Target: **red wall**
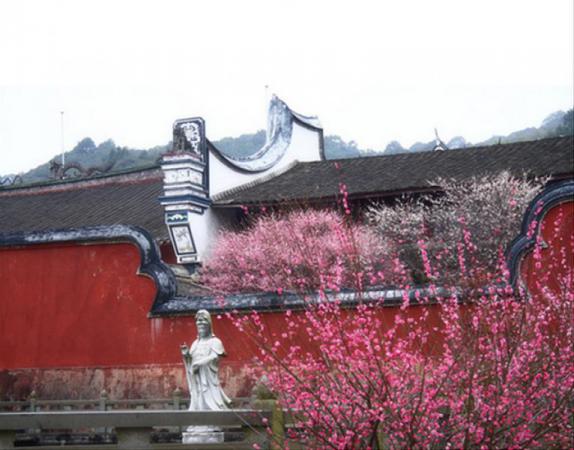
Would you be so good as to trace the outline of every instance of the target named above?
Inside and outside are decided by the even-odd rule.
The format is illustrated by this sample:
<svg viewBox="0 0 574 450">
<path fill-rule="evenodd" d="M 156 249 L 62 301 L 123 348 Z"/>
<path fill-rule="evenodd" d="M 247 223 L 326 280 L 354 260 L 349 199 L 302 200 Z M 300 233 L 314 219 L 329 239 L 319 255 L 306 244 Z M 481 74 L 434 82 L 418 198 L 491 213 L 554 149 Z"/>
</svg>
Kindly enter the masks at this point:
<svg viewBox="0 0 574 450">
<path fill-rule="evenodd" d="M 154 282 L 146 277 L 135 275 L 139 265 L 139 253 L 136 247 L 128 244 L 109 245 L 56 245 L 0 250 L 0 328 L 2 334 L 0 365 L 4 368 L 77 366 L 109 364 L 138 364 L 148 361 L 147 352 L 160 353 L 150 341 L 141 339 L 142 335 L 150 336 L 148 321 L 144 320 L 155 294 Z"/>
<path fill-rule="evenodd" d="M 568 271 L 573 277 L 574 263 L 574 202 L 570 201 L 558 205 L 550 209 L 542 219 L 540 237 L 544 245 L 537 258 L 534 252 L 527 253 L 522 261 L 520 273 L 522 279 L 529 292 L 536 293 L 540 292 L 541 288 L 548 289 L 557 294 L 564 288 L 574 290 L 574 280 L 570 278 L 570 286 L 563 286 L 564 278 Z"/>
<path fill-rule="evenodd" d="M 45 398 L 64 395 L 76 397 L 97 396 L 104 387 L 120 397 L 144 397 L 169 395 L 176 386 L 185 387 L 180 362 L 179 345 L 184 342 L 191 343 L 195 336 L 193 316 L 151 319 L 147 318 L 156 292 L 154 282 L 145 276 L 136 275 L 141 260 L 138 249 L 130 244 L 99 244 L 95 245 L 46 245 L 0 250 L 0 397 L 9 398 L 26 396 L 32 388 Z M 228 336 L 230 327 L 216 325 L 216 330 L 232 355 L 226 362 L 229 367 L 239 367 L 237 362 L 250 356 L 249 346 L 237 341 L 237 336 Z M 166 376 L 168 381 L 157 381 Z"/>
<path fill-rule="evenodd" d="M 102 389 L 106 389 L 111 398 L 149 398 L 170 396 L 176 387 L 185 390 L 186 386 L 179 350 L 180 344 L 193 342 L 196 334 L 193 316 L 147 318 L 157 289 L 152 280 L 137 273 L 140 262 L 139 251 L 133 244 L 117 244 L 63 245 L 59 244 L 0 249 L 0 399 L 18 399 L 26 397 L 35 389 L 39 398 L 97 398 Z M 573 268 L 572 231 L 574 227 L 574 202 L 551 209 L 544 219 L 543 237 L 551 247 L 542 253 L 542 263 L 538 268 L 531 254 L 527 255 L 522 266 L 523 275 L 530 289 L 536 289 L 536 280 L 543 279 L 556 289 L 558 270 L 548 268 L 558 249 L 567 247 L 561 255 Z M 244 367 L 259 350 L 223 316 L 214 318 L 214 331 L 222 340 L 229 356 L 222 361 L 220 372 L 226 390 L 231 396 L 248 394 L 245 382 Z M 264 313 L 263 318 L 272 330 L 283 330 L 285 316 L 281 313 Z M 398 308 L 383 308 L 380 313 L 387 323 L 392 323 Z M 412 307 L 407 312 L 414 316 L 420 314 L 422 308 Z M 437 321 L 437 309 L 432 307 L 431 320 Z M 305 336 L 299 336 L 300 343 L 305 343 Z"/>
<path fill-rule="evenodd" d="M 112 398 L 146 398 L 170 396 L 175 388 L 186 389 L 183 367 L 180 360 L 179 345 L 185 342 L 189 344 L 195 339 L 196 331 L 193 316 L 186 316 L 151 319 L 147 317 L 156 292 L 153 280 L 136 274 L 141 260 L 138 249 L 130 244 L 58 245 L 0 249 L 0 398 L 24 398 L 34 389 L 40 398 L 96 398 L 104 388 Z M 231 395 L 247 395 L 244 368 L 259 350 L 224 317 L 214 316 L 214 331 L 222 340 L 229 356 L 222 361 L 220 372 L 227 392 Z M 264 313 L 263 318 L 271 330 L 285 330 L 284 315 L 280 313 Z M 385 309 L 385 318 L 392 323 L 396 309 Z M 419 309 L 414 307 L 412 314 L 417 316 Z M 300 336 L 301 343 L 305 344 L 305 336 Z"/>
</svg>

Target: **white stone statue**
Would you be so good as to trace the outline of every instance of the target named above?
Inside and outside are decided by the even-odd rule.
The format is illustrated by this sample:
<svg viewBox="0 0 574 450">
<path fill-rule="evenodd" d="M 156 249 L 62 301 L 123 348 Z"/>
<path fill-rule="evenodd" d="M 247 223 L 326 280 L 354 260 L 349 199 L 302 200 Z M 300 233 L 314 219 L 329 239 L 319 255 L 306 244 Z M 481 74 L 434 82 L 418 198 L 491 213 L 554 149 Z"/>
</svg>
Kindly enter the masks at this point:
<svg viewBox="0 0 574 450">
<path fill-rule="evenodd" d="M 180 347 L 185 367 L 190 396 L 190 403 L 189 410 L 195 411 L 216 410 L 225 410 L 230 408 L 231 401 L 221 388 L 218 376 L 218 367 L 219 359 L 226 354 L 221 340 L 213 335 L 211 317 L 208 311 L 202 309 L 196 313 L 196 323 L 198 336 L 189 349 L 185 343 Z M 191 426 L 183 436 L 183 443 L 210 442 L 216 442 L 216 435 L 221 434 L 221 440 L 223 435 L 217 427 Z"/>
</svg>

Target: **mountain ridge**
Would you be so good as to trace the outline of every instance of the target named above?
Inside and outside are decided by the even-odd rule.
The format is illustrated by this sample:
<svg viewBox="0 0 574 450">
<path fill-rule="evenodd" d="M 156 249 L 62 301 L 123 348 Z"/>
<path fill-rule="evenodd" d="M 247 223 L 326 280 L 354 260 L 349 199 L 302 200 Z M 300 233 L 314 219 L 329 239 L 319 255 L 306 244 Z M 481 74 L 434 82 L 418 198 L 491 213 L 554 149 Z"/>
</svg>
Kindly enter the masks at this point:
<svg viewBox="0 0 574 450">
<path fill-rule="evenodd" d="M 163 153 L 170 148 L 171 143 L 160 145 L 147 149 L 134 149 L 117 145 L 110 138 L 97 145 L 91 138 L 85 137 L 73 149 L 65 154 L 66 162 L 66 176 L 81 176 L 80 168 L 112 172 L 156 164 Z M 462 148 L 539 139 L 556 136 L 574 134 L 574 117 L 573 108 L 568 111 L 556 111 L 548 115 L 541 123 L 539 127 L 529 127 L 511 133 L 505 136 L 493 136 L 487 140 L 472 144 L 461 136 L 455 136 L 445 144 L 449 150 Z M 383 151 L 359 148 L 355 141 L 346 141 L 337 135 L 326 135 L 324 140 L 326 159 L 334 159 L 375 156 L 426 151 L 432 150 L 436 144 L 436 139 L 427 142 L 417 142 L 405 149 L 398 141 L 390 141 Z M 265 130 L 260 130 L 254 133 L 244 134 L 237 137 L 227 137 L 213 142 L 216 147 L 232 156 L 246 155 L 263 146 L 265 142 Z M 58 164 L 58 154 L 49 161 L 27 172 L 17 175 L 24 184 L 32 183 L 55 178 L 49 168 Z M 6 179 L 15 175 L 0 177 Z"/>
</svg>

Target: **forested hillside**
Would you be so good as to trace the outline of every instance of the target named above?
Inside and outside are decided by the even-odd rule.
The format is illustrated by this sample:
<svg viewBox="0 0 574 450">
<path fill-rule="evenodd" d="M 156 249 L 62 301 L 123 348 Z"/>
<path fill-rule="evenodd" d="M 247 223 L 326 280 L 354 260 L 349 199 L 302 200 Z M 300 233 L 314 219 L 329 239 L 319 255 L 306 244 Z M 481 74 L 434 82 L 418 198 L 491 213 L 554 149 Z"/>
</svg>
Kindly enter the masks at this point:
<svg viewBox="0 0 574 450">
<path fill-rule="evenodd" d="M 118 146 L 110 139 L 97 145 L 91 138 L 85 137 L 72 150 L 66 153 L 66 164 L 76 163 L 86 169 L 97 167 L 107 172 L 149 166 L 157 164 L 159 157 L 170 147 L 171 143 L 146 149 L 136 149 Z M 481 145 L 488 145 L 538 139 L 549 137 L 574 134 L 574 113 L 572 109 L 567 112 L 558 111 L 551 114 L 537 127 L 531 127 L 511 133 L 506 136 L 494 136 L 487 140 L 473 144 L 466 141 L 464 137 L 457 136 L 449 140 L 446 144 L 449 150 Z M 418 142 L 405 149 L 398 141 L 392 141 L 383 149 L 362 149 L 353 141 L 346 141 L 336 135 L 329 135 L 324 138 L 325 152 L 327 159 L 351 158 L 433 150 L 435 139 L 424 142 Z M 260 130 L 255 133 L 242 135 L 238 137 L 228 137 L 213 142 L 215 146 L 231 156 L 237 156 L 249 154 L 262 147 L 265 142 L 265 130 Z M 35 182 L 50 179 L 50 160 L 44 164 L 21 175 L 25 183 Z"/>
<path fill-rule="evenodd" d="M 144 150 L 118 146 L 111 140 L 106 140 L 97 146 L 91 138 L 85 137 L 72 150 L 65 155 L 66 165 L 74 163 L 81 165 L 84 169 L 97 167 L 107 172 L 148 166 L 157 164 L 159 157 L 170 147 L 171 143 Z M 261 130 L 252 134 L 245 134 L 235 138 L 229 137 L 213 142 L 216 147 L 233 156 L 239 156 L 251 153 L 262 147 L 265 142 L 265 131 Z M 347 143 L 337 136 L 326 136 L 325 141 L 326 156 L 330 159 L 358 157 L 362 154 L 354 142 Z M 51 178 L 49 161 L 22 175 L 23 181 L 27 183 L 41 181 Z M 55 159 L 59 161 L 59 156 L 55 155 Z"/>
</svg>

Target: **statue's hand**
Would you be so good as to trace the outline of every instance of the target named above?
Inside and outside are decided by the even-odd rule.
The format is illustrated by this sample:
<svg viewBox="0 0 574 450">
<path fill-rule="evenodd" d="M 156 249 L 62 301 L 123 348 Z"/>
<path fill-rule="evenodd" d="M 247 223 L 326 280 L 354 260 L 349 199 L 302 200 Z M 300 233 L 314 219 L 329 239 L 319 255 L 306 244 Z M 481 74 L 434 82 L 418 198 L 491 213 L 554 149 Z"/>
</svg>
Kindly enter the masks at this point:
<svg viewBox="0 0 574 450">
<path fill-rule="evenodd" d="M 191 368 L 193 373 L 199 372 L 198 371 L 200 367 L 200 364 L 196 363 L 198 362 L 193 362 L 195 363 L 192 363 Z"/>
<path fill-rule="evenodd" d="M 189 351 L 189 349 L 187 345 L 186 344 L 182 344 L 180 347 L 181 352 L 183 355 L 187 355 Z"/>
</svg>

